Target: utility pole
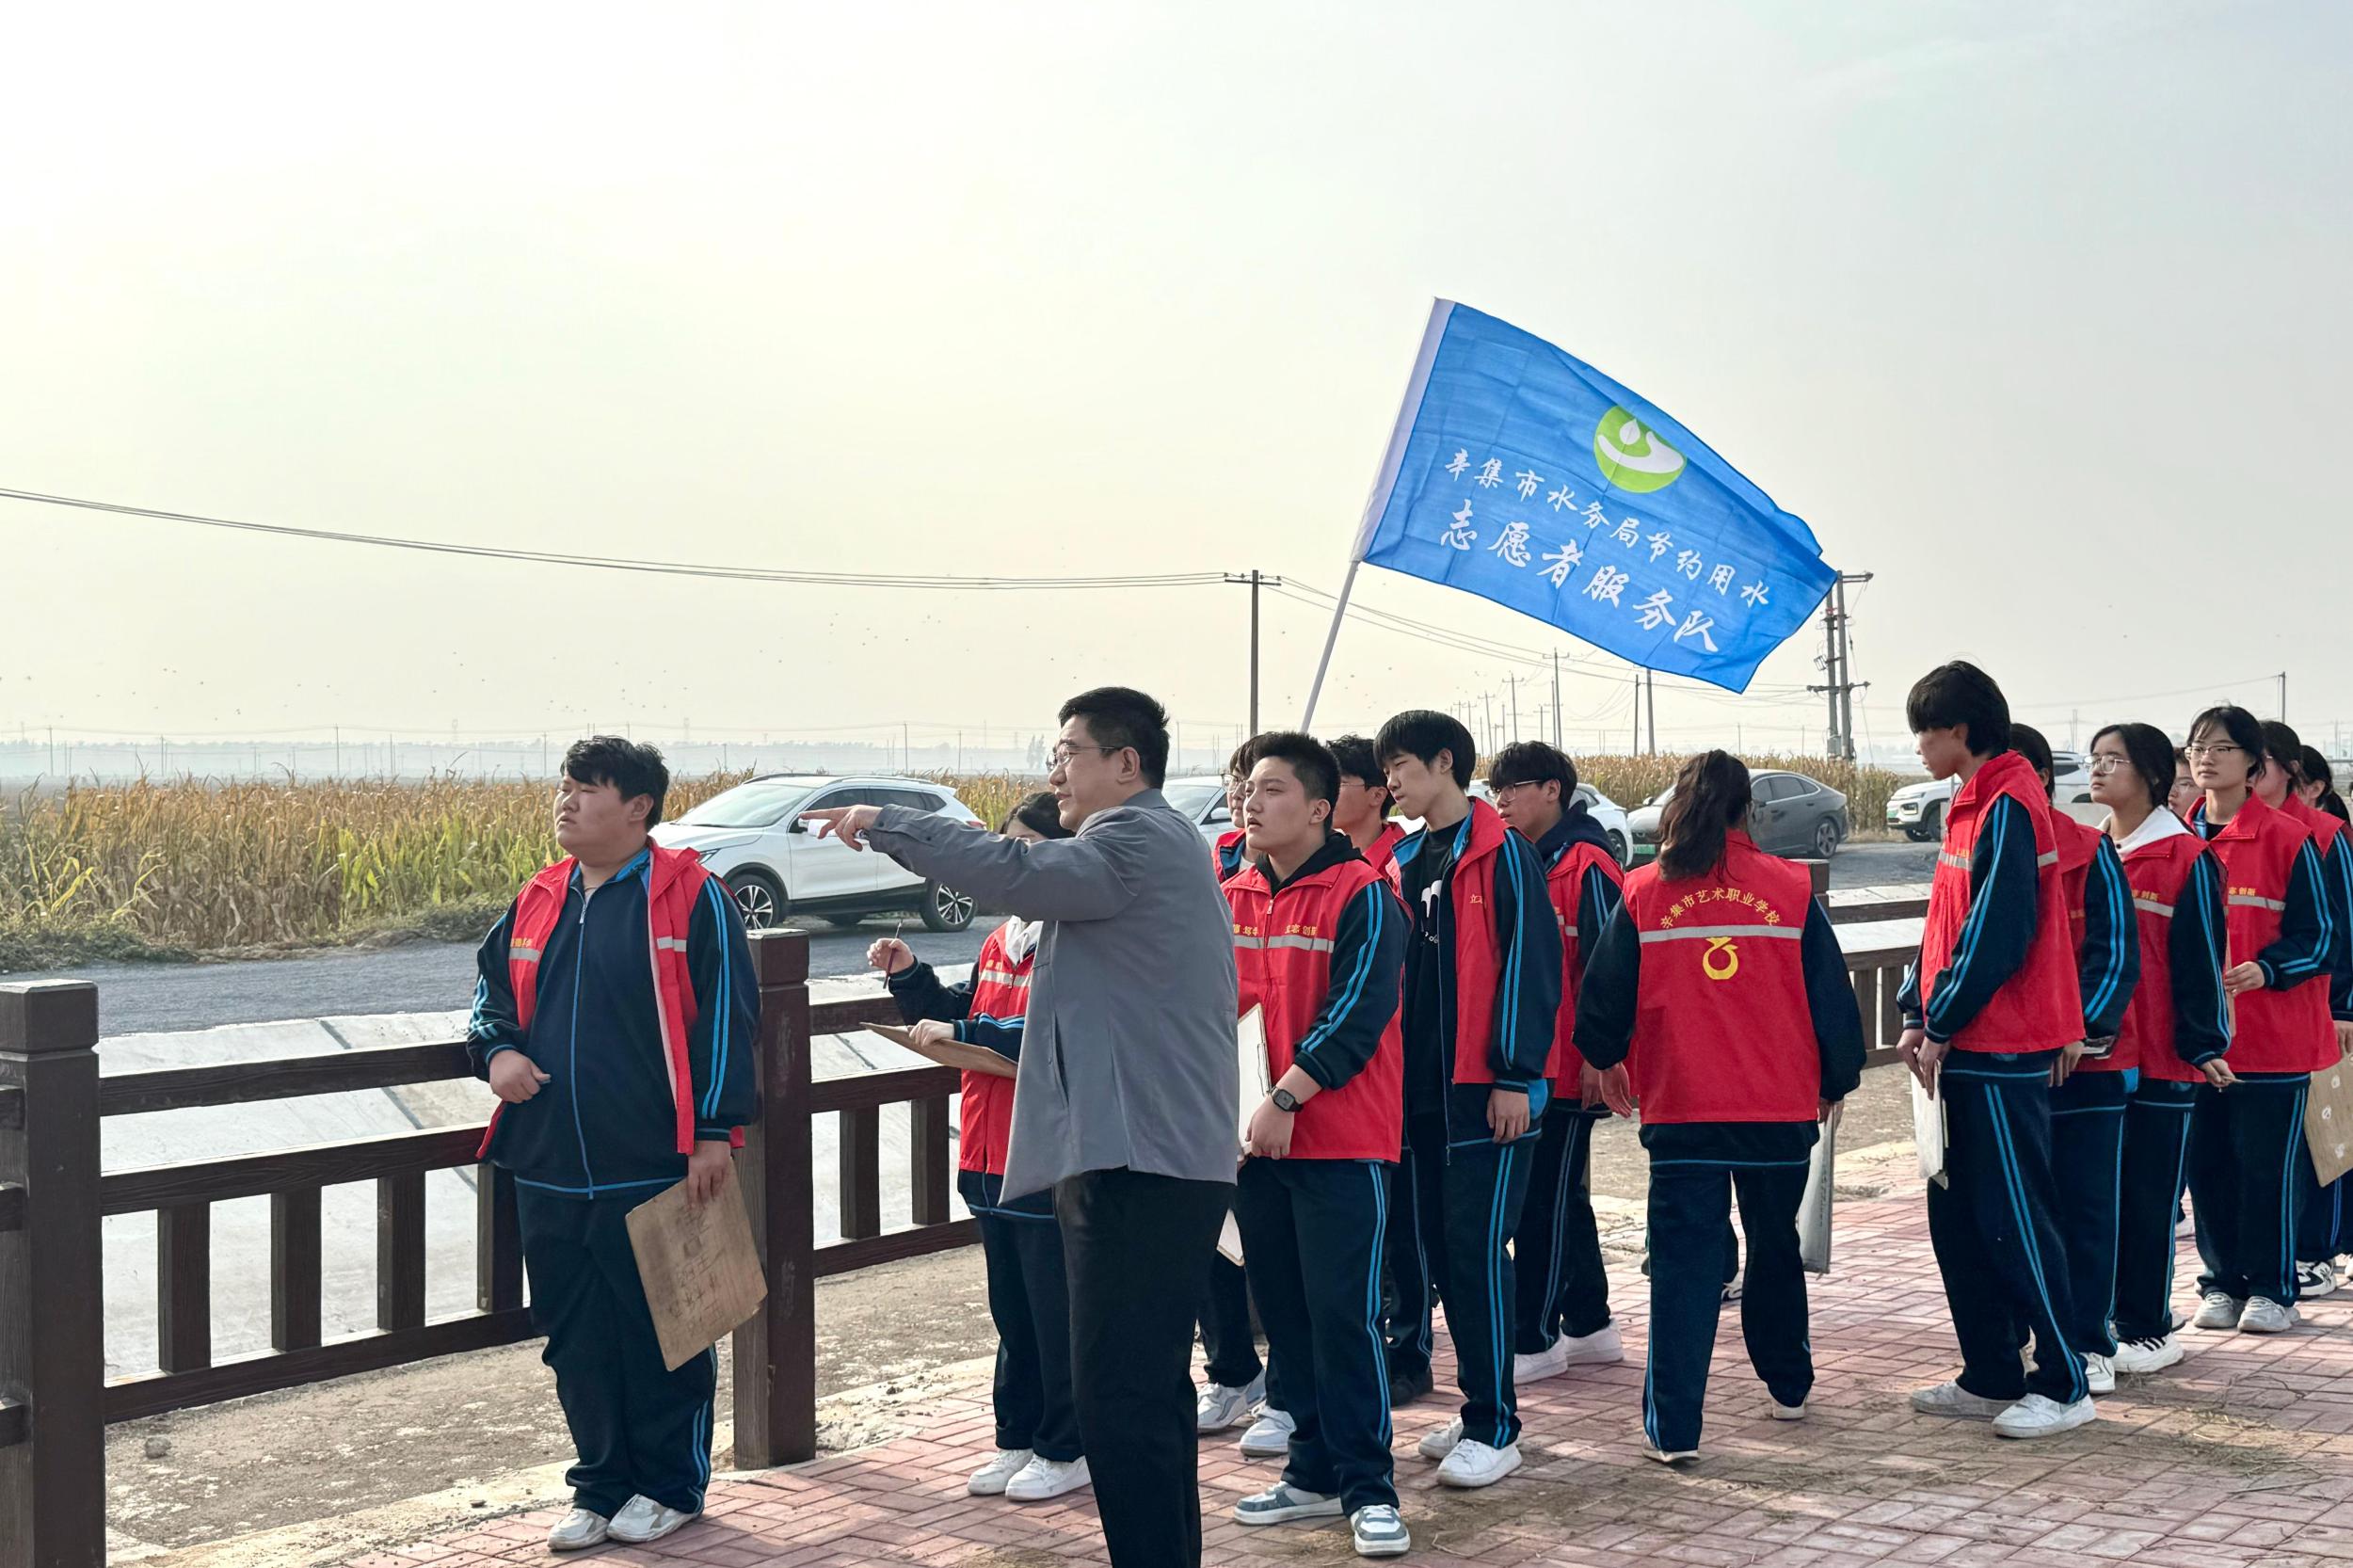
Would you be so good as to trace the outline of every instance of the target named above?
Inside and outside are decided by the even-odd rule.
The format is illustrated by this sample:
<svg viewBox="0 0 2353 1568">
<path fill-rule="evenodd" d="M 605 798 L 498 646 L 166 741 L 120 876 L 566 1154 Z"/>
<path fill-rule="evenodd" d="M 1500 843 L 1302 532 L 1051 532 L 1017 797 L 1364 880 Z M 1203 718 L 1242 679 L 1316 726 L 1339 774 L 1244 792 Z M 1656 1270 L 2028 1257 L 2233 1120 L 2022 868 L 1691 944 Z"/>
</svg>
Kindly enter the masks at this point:
<svg viewBox="0 0 2353 1568">
<path fill-rule="evenodd" d="M 1260 734 L 1259 706 L 1260 587 L 1265 586 L 1283 586 L 1283 580 L 1278 576 L 1266 575 L 1255 568 L 1245 574 L 1226 573 L 1224 580 L 1229 584 L 1249 585 L 1250 591 L 1249 688 L 1248 698 L 1249 734 Z"/>
<path fill-rule="evenodd" d="M 1514 673 L 1504 677 L 1510 689 L 1511 739 L 1514 744 L 1519 740 L 1519 728 L 1517 696 L 1517 687 L 1524 679 Z"/>
<path fill-rule="evenodd" d="M 1638 669 L 1634 677 L 1632 736 L 1630 743 L 1630 754 L 1640 754 L 1641 750 L 1641 713 L 1642 672 Z"/>
<path fill-rule="evenodd" d="M 1839 573 L 1824 606 L 1825 650 L 1825 684 L 1809 686 L 1807 691 L 1827 696 L 1826 755 L 1833 759 L 1856 760 L 1852 706 L 1852 692 L 1868 687 L 1868 683 L 1852 680 L 1849 631 L 1850 618 L 1846 608 L 1845 587 L 1850 584 L 1868 584 L 1873 573 Z"/>
<path fill-rule="evenodd" d="M 1481 727 L 1482 731 L 1481 747 L 1482 754 L 1492 754 L 1494 749 L 1493 739 L 1493 714 L 1492 700 L 1495 694 L 1482 692 L 1481 696 L 1482 720 Z"/>
<path fill-rule="evenodd" d="M 1552 652 L 1552 740 L 1556 749 L 1564 749 L 1563 733 L 1563 721 L 1560 678 L 1560 655 L 1557 649 Z"/>
<path fill-rule="evenodd" d="M 1649 743 L 1649 753 L 1655 756 L 1657 750 L 1657 740 L 1656 723 L 1655 672 L 1645 668 L 1643 678 L 1646 698 Z"/>
<path fill-rule="evenodd" d="M 2288 677 L 2286 671 L 2281 671 L 2278 677 L 2280 687 L 2280 721 L 2284 724 L 2287 720 L 2287 686 Z"/>
</svg>

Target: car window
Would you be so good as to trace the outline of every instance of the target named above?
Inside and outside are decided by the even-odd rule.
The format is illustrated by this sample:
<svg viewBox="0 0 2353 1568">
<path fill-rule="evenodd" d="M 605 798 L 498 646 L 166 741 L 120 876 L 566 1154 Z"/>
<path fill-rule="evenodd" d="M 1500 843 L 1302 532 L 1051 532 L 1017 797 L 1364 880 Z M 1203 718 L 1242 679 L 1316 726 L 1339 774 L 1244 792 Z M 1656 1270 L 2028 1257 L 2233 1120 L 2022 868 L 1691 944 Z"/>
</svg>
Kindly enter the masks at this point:
<svg viewBox="0 0 2353 1568">
<path fill-rule="evenodd" d="M 1597 793 L 1592 786 L 1580 783 L 1575 791 L 1575 797 L 1591 808 L 1597 803 Z"/>
<path fill-rule="evenodd" d="M 880 806 L 904 803 L 897 792 L 877 785 L 848 785 L 829 789 L 803 808 L 804 812 L 861 805 Z"/>
<path fill-rule="evenodd" d="M 1173 784 L 1165 790 L 1165 797 L 1173 808 L 1190 819 L 1198 819 L 1206 807 L 1217 801 L 1220 814 L 1216 820 L 1225 820 L 1223 814 L 1224 789 L 1222 784 Z"/>
<path fill-rule="evenodd" d="M 1797 779 L 1785 775 L 1774 775 L 1756 781 L 1753 792 L 1754 798 L 1771 802 L 1778 802 L 1790 799 L 1804 792 Z"/>
<path fill-rule="evenodd" d="M 762 828 L 776 825 L 810 792 L 807 782 L 776 779 L 756 779 L 728 790 L 693 808 L 679 820 L 682 825 L 731 828 Z"/>
<path fill-rule="evenodd" d="M 928 791 L 910 789 L 894 789 L 874 792 L 885 798 L 877 804 L 900 805 L 929 813 L 940 811 L 944 804 L 942 797 Z"/>
<path fill-rule="evenodd" d="M 1210 808 L 1204 820 L 1211 825 L 1229 824 L 1232 820 L 1227 807 L 1222 795 Z"/>
</svg>

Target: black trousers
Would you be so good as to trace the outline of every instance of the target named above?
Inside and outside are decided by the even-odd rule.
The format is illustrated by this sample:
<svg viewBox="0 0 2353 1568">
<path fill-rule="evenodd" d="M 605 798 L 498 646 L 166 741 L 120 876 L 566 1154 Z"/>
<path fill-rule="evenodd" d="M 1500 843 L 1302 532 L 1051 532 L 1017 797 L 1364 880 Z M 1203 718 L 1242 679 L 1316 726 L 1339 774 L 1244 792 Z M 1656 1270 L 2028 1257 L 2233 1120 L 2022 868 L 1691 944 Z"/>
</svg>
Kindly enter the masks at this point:
<svg viewBox="0 0 2353 1568">
<path fill-rule="evenodd" d="M 2171 1302 L 2178 1245 L 2175 1230 L 2186 1172 L 2197 1084 L 2143 1078 L 2136 1088 L 2125 1112 L 2114 1290 L 2114 1327 L 2119 1340 L 2156 1339 L 2173 1331 L 2174 1320 Z"/>
<path fill-rule="evenodd" d="M 2004 1060 L 1987 1053 L 1954 1052 L 1938 1080 L 1947 1117 L 1946 1186 L 1928 1185 L 1929 1227 L 1963 1362 L 1959 1381 L 1965 1390 L 1985 1399 L 2014 1400 L 2033 1391 L 2066 1405 L 2089 1395 L 2073 1325 L 2075 1319 L 2065 1249 L 2056 1211 L 2047 1065 L 2006 1072 Z M 2023 1373 L 2019 1351 L 2031 1332 L 2035 1349 L 2035 1370 Z M 1986 1062 L 1961 1061 L 1982 1054 Z"/>
<path fill-rule="evenodd" d="M 2309 1086 L 2308 1075 L 2243 1079 L 2226 1091 L 2201 1085 L 2192 1115 L 2189 1187 L 2195 1207 L 2197 1242 L 2203 1267 L 2198 1285 L 2201 1293 L 2220 1290 L 2238 1300 L 2260 1296 L 2288 1305 L 2296 1300 L 2297 1166 L 2307 1163 L 2302 1117 Z"/>
<path fill-rule="evenodd" d="M 2298 1214 L 2296 1253 L 2298 1262 L 2326 1263 L 2353 1249 L 2353 1204 L 2347 1204 L 2345 1177 L 2322 1186 L 2318 1181 L 2307 1148 L 2297 1165 Z"/>
<path fill-rule="evenodd" d="M 2074 1311 L 2068 1327 L 2071 1342 L 2079 1353 L 2114 1354 L 2117 1347 L 2110 1335 L 2120 1229 L 2123 1145 L 2128 1107 L 2137 1074 L 2130 1071 L 2077 1071 L 2050 1093 L 2053 1172 L 2056 1184 L 2055 1208 L 2067 1261 Z"/>
<path fill-rule="evenodd" d="M 1592 1140 L 1601 1119 L 1572 1101 L 1547 1106 L 1531 1164 L 1527 1195 L 1513 1242 L 1515 1286 L 1514 1351 L 1532 1354 L 1550 1348 L 1564 1333 L 1575 1338 L 1593 1334 L 1610 1322 L 1607 1280 L 1590 1193 L 1589 1167 Z"/>
<path fill-rule="evenodd" d="M 1385 1237 L 1385 1266 L 1389 1283 L 1388 1314 L 1384 1332 L 1391 1377 L 1417 1377 L 1428 1373 L 1433 1350 L 1433 1315 L 1437 1294 L 1437 1269 L 1431 1253 L 1439 1233 L 1440 1178 L 1446 1157 L 1446 1130 L 1442 1120 L 1407 1116 L 1399 1162 L 1387 1168 L 1389 1219 Z"/>
<path fill-rule="evenodd" d="M 717 1360 L 715 1349 L 689 1360 L 675 1372 L 666 1370 L 624 1224 L 626 1213 L 653 1194 L 653 1189 L 619 1197 L 571 1198 L 517 1185 L 519 1225 L 536 1326 L 547 1336 L 542 1360 L 552 1371 L 579 1462 L 566 1473 L 576 1505 L 610 1519 L 635 1494 L 688 1513 L 700 1511 L 711 1474 L 711 1447 Z"/>
<path fill-rule="evenodd" d="M 1198 1315 L 1199 1335 L 1207 1361 L 1207 1374 L 1212 1383 L 1227 1387 L 1247 1388 L 1264 1370 L 1266 1408 L 1288 1412 L 1272 1344 L 1263 1364 L 1257 1352 L 1251 1314 L 1252 1292 L 1243 1269 L 1214 1251 L 1214 1238 L 1205 1290 Z"/>
<path fill-rule="evenodd" d="M 1438 1228 L 1433 1258 L 1438 1296 L 1445 1302 L 1448 1328 L 1455 1351 L 1465 1436 L 1498 1448 L 1516 1441 L 1520 1430 L 1513 1376 L 1514 1263 L 1506 1242 L 1517 1225 L 1534 1157 L 1534 1137 L 1525 1136 L 1511 1144 L 1497 1144 L 1488 1137 L 1456 1138 L 1436 1171 Z"/>
<path fill-rule="evenodd" d="M 1339 1496 L 1348 1513 L 1371 1504 L 1395 1505 L 1387 1368 L 1380 1320 L 1380 1279 L 1388 1178 L 1384 1164 L 1369 1160 L 1252 1159 L 1240 1171 L 1236 1201 L 1249 1283 L 1269 1337 L 1270 1356 L 1287 1368 L 1285 1409 L 1295 1422 L 1284 1480 L 1308 1492 Z"/>
<path fill-rule="evenodd" d="M 1053 1195 L 1069 1282 L 1073 1381 L 1080 1426 L 1111 1561 L 1117 1568 L 1197 1568 L 1202 1555 L 1195 1401 L 1190 1371 L 1193 1314 L 1234 1186 L 1117 1169 L 1081 1173 L 1056 1183 Z"/>
<path fill-rule="evenodd" d="M 1082 1455 L 1072 1380 L 1068 1283 L 1059 1225 L 1051 1213 L 975 1208 L 986 1273 L 988 1307 L 999 1335 L 993 1390 L 997 1447 L 1003 1450 L 1031 1450 L 1047 1459 L 1066 1462 Z M 988 1187 L 1001 1187 L 1001 1179 L 965 1172 L 958 1179 L 968 1208 L 988 1200 Z"/>
<path fill-rule="evenodd" d="M 1721 1307 L 1723 1242 L 1735 1192 L 1748 1243 L 1747 1272 L 1738 1311 L 1750 1361 L 1777 1402 L 1792 1406 L 1803 1403 L 1815 1381 L 1808 1335 L 1808 1300 L 1796 1224 L 1810 1162 L 1737 1167 L 1706 1160 L 1652 1160 L 1647 1214 L 1651 1249 L 1651 1330 L 1644 1386 L 1644 1432 L 1653 1444 L 1668 1453 L 1697 1449 L 1702 1425 L 1702 1410 Z"/>
</svg>

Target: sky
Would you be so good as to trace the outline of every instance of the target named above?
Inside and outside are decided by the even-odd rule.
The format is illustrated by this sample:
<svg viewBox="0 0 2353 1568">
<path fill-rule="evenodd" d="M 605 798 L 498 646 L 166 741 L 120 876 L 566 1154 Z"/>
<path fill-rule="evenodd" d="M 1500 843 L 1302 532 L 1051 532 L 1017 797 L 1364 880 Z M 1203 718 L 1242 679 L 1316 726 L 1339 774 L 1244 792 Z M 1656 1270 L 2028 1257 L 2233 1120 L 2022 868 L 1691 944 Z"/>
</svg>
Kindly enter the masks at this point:
<svg viewBox="0 0 2353 1568">
<path fill-rule="evenodd" d="M 12 71 L 0 135 L 0 487 L 238 520 L 533 550 L 821 570 L 1046 576 L 1264 571 L 1261 722 L 1296 721 L 1330 617 L 1294 588 L 1336 591 L 1433 296 L 1461 300 L 1551 339 L 1664 408 L 1813 528 L 1833 566 L 1875 576 L 1849 602 L 1865 741 L 1900 744 L 1904 689 L 1938 661 L 1976 658 L 2056 740 L 2129 716 L 2178 729 L 2207 700 L 2279 707 L 2324 744 L 2353 727 L 2343 492 L 2332 478 L 2353 340 L 2353 8 L 2330 3 L 1796 4 L 1191 4 L 14 8 L 0 25 Z M 1043 727 L 1072 691 L 1111 680 L 1152 690 L 1198 738 L 1246 722 L 1249 591 L 1229 585 L 992 593 L 830 588 L 620 574 L 265 537 L 0 500 L 0 729 L 87 736 L 562 735 L 590 726 L 714 738 Z M 1368 728 L 1404 707 L 1511 702 L 1535 734 L 1557 648 L 1571 750 L 1631 743 L 1627 666 L 1487 601 L 1368 568 L 1359 603 L 1528 652 L 1520 664 L 1353 619 L 1343 626 L 1317 728 Z M 1661 744 L 1821 746 L 1817 623 L 1768 661 L 1747 697 L 1660 681 Z"/>
</svg>

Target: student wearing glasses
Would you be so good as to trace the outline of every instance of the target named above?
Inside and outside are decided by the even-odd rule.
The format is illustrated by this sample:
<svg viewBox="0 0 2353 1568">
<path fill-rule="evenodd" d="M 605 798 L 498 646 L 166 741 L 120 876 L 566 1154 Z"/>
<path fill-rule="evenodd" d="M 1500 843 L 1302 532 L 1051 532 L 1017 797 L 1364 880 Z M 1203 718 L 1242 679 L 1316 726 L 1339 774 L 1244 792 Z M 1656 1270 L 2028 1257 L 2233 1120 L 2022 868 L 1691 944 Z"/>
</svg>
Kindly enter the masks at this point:
<svg viewBox="0 0 2353 1568">
<path fill-rule="evenodd" d="M 2121 1176 L 2117 1183 L 2113 1275 L 2114 1373 L 2152 1373 L 2183 1359 L 2171 1308 L 2178 1206 L 2185 1175 L 2192 1112 L 2199 1084 L 2227 1087 L 2234 1080 L 2223 1055 L 2230 1046 L 2230 1020 L 2222 985 L 2226 943 L 2221 863 L 2168 805 L 2175 747 L 2155 727 L 2138 723 L 2108 726 L 2094 735 L 2089 761 L 2092 800 L 2109 812 L 2104 828 L 2122 865 L 2136 922 L 2141 977 L 2124 1014 L 2114 1052 L 2136 1075 L 2123 1117 Z M 2084 1276 L 2080 1294 L 2096 1294 L 2097 1276 Z"/>
<path fill-rule="evenodd" d="M 2217 854 L 2224 871 L 2229 964 L 2222 980 L 2234 1003 L 2233 1085 L 2200 1087 L 2193 1113 L 2189 1183 L 2196 1211 L 2202 1303 L 2191 1324 L 2201 1330 L 2282 1333 L 2297 1321 L 2295 1165 L 2305 1159 L 2302 1122 L 2310 1074 L 2338 1058 L 2328 984 L 2334 936 L 2331 904 L 2313 836 L 2305 824 L 2265 803 L 2257 786 L 2274 768 L 2259 721 L 2243 708 L 2223 705 L 2201 712 L 2192 726 L 2187 752 L 2204 798 L 2192 811 L 2190 826 Z"/>
</svg>

